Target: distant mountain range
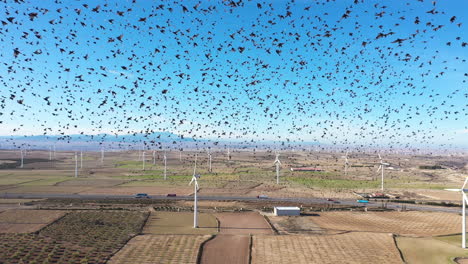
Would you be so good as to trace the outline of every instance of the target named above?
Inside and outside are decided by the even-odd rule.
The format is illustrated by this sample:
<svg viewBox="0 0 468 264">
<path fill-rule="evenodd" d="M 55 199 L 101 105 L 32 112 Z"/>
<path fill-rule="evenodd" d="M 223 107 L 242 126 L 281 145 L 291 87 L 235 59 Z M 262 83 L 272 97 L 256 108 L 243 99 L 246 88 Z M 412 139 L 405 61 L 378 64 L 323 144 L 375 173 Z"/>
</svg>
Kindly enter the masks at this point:
<svg viewBox="0 0 468 264">
<path fill-rule="evenodd" d="M 228 147 L 241 149 L 244 148 L 282 148 L 287 146 L 306 147 L 318 146 L 318 142 L 289 142 L 286 144 L 282 142 L 265 141 L 259 142 L 248 139 L 243 140 L 241 139 L 200 139 L 188 138 L 169 132 L 154 132 L 149 134 L 134 134 L 116 135 L 106 134 L 86 135 L 82 134 L 66 135 L 44 135 L 22 136 L 0 136 L 0 148 L 7 149 L 27 148 L 36 149 L 47 149 L 54 146 L 58 150 L 75 150 L 79 149 L 86 150 L 98 150 L 102 148 L 111 149 L 138 149 L 142 148 L 153 149 L 157 148 L 161 149 L 166 148 L 182 148 L 186 149 L 197 148 L 223 148 Z"/>
<path fill-rule="evenodd" d="M 154 132 L 150 134 L 134 134 L 118 135 L 104 134 L 88 135 L 84 134 L 62 135 L 44 135 L 22 136 L 0 136 L 0 140 L 5 141 L 5 140 L 20 141 L 49 141 L 47 142 L 56 141 L 73 141 L 96 142 L 126 142 L 130 143 L 148 141 L 154 140 L 155 141 L 171 141 L 175 140 L 182 141 L 192 141 L 195 139 L 189 138 L 185 138 L 170 132 Z"/>
</svg>

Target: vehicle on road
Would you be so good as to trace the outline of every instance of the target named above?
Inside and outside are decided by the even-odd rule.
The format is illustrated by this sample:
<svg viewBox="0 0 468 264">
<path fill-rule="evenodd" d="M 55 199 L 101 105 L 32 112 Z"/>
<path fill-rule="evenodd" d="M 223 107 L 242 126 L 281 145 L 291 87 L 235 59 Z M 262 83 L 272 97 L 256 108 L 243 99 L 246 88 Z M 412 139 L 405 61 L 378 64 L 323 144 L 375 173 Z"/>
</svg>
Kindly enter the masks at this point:
<svg viewBox="0 0 468 264">
<path fill-rule="evenodd" d="M 357 200 L 358 203 L 369 203 L 369 201 L 367 200 Z"/>
<path fill-rule="evenodd" d="M 170 193 L 166 195 L 168 196 L 166 197 L 176 197 L 176 194 L 172 193 Z"/>
<path fill-rule="evenodd" d="M 260 199 L 268 199 L 268 196 L 266 195 L 258 195 L 257 198 Z"/>
<path fill-rule="evenodd" d="M 144 193 L 137 193 L 139 194 L 135 194 L 134 198 L 150 198 L 150 196 L 148 194 Z"/>
<path fill-rule="evenodd" d="M 328 201 L 334 202 L 336 200 L 329 198 L 327 198 L 327 202 Z"/>
</svg>

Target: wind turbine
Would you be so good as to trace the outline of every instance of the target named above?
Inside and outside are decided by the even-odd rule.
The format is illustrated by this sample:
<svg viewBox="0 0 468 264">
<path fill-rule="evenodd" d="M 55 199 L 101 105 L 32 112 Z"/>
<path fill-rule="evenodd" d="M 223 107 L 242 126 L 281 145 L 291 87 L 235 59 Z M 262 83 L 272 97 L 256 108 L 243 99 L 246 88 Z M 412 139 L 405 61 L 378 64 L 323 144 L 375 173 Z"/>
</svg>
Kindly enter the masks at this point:
<svg viewBox="0 0 468 264">
<path fill-rule="evenodd" d="M 381 169 L 381 189 L 383 192 L 384 188 L 384 169 L 386 165 L 391 165 L 388 163 L 384 163 L 380 155 L 381 154 L 378 154 L 380 161 L 380 165 L 377 171 L 378 173 Z"/>
<path fill-rule="evenodd" d="M 208 150 L 209 162 L 209 171 L 211 174 L 212 170 L 212 155 L 210 150 Z"/>
<path fill-rule="evenodd" d="M 153 165 L 157 164 L 156 163 L 156 154 L 155 150 L 153 150 L 152 155 L 153 161 Z"/>
<path fill-rule="evenodd" d="M 281 154 L 276 153 L 276 157 L 274 163 L 276 166 L 276 172 L 277 180 L 277 184 L 279 184 L 279 172 L 281 164 L 280 160 L 279 159 L 279 155 Z"/>
<path fill-rule="evenodd" d="M 142 154 L 142 158 L 143 172 L 145 169 L 145 160 L 146 160 L 145 156 L 145 152 L 144 150 Z"/>
<path fill-rule="evenodd" d="M 166 152 L 164 152 L 163 160 L 164 162 L 164 180 L 168 179 L 167 178 L 167 159 Z"/>
<path fill-rule="evenodd" d="M 462 248 L 466 249 L 466 204 L 468 203 L 468 199 L 466 193 L 468 190 L 468 189 L 465 189 L 465 187 L 468 181 L 468 177 L 466 177 L 463 185 L 461 189 L 444 189 L 448 191 L 461 192 L 462 196 Z"/>
<path fill-rule="evenodd" d="M 78 159 L 76 151 L 74 155 L 75 161 L 75 178 L 79 177 L 78 176 Z"/>
<path fill-rule="evenodd" d="M 348 151 L 347 151 L 344 158 L 345 158 L 345 172 L 344 170 L 345 174 L 345 177 L 347 177 L 348 167 L 349 164 L 348 159 Z"/>
<path fill-rule="evenodd" d="M 83 167 L 83 153 L 84 152 L 80 151 L 80 169 L 84 168 Z"/>
<path fill-rule="evenodd" d="M 50 145 L 49 147 L 49 161 L 53 160 L 52 159 L 52 149 Z"/>
<path fill-rule="evenodd" d="M 105 149 L 101 148 L 101 164 L 103 164 L 104 160 L 104 150 Z"/>
<path fill-rule="evenodd" d="M 197 154 L 195 157 L 194 173 L 192 178 L 189 184 L 190 187 L 194 181 L 194 226 L 192 227 L 197 228 L 198 228 L 198 221 L 197 202 L 197 193 L 199 189 L 198 181 L 196 181 L 200 178 L 200 174 L 196 174 Z"/>
<path fill-rule="evenodd" d="M 230 160 L 231 159 L 230 152 L 230 148 L 228 148 L 227 151 L 227 159 Z"/>
<path fill-rule="evenodd" d="M 21 159 L 21 163 L 20 168 L 23 168 L 24 166 L 24 156 L 23 149 L 20 149 Z"/>
</svg>

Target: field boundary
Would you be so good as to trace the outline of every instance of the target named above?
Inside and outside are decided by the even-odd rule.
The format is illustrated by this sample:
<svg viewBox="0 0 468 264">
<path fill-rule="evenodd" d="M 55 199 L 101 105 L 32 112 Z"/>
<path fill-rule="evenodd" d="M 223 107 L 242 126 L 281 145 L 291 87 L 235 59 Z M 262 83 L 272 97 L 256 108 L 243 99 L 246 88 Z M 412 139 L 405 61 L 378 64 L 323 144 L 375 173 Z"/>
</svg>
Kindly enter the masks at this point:
<svg viewBox="0 0 468 264">
<path fill-rule="evenodd" d="M 218 235 L 211 235 L 211 237 L 207 239 L 203 242 L 201 243 L 199 247 L 198 252 L 196 263 L 199 264 L 201 264 L 203 252 L 204 247 L 207 242 L 212 240 Z"/>
<path fill-rule="evenodd" d="M 392 238 L 396 248 L 398 251 L 401 259 L 403 263 L 407 263 L 404 257 L 403 253 L 399 247 L 397 242 L 396 239 L 397 235 L 393 234 L 392 233 Z"/>
<path fill-rule="evenodd" d="M 268 217 L 265 215 L 261 215 L 265 218 L 264 219 L 270 227 L 274 232 L 274 235 L 279 235 L 279 232 L 270 221 Z"/>
<path fill-rule="evenodd" d="M 151 215 L 151 211 L 149 212 L 148 212 L 146 217 L 144 221 L 139 230 L 138 235 L 142 235 L 143 234 L 143 230 L 146 225 L 148 220 Z"/>
<path fill-rule="evenodd" d="M 105 259 L 106 263 L 115 255 L 123 249 L 129 242 L 129 241 L 138 236 L 142 235 L 142 231 L 150 215 L 148 212 L 145 220 L 141 226 L 139 232 L 134 235 L 129 237 L 125 242 L 126 243 L 123 243 L 121 247 L 116 250 L 116 251 L 112 253 Z"/>
<path fill-rule="evenodd" d="M 220 223 L 219 219 L 215 216 L 215 217 L 217 224 L 217 232 L 220 233 Z"/>
<path fill-rule="evenodd" d="M 66 213 L 62 216 L 56 219 L 48 224 L 44 225 L 43 227 L 38 230 L 32 233 L 37 234 L 39 234 L 42 230 L 51 225 L 57 222 L 62 219 L 69 214 L 68 210 L 64 210 L 65 212 Z"/>
<path fill-rule="evenodd" d="M 249 254 L 248 263 L 251 264 L 252 262 L 252 255 L 253 239 L 253 235 L 250 235 L 249 242 Z"/>
</svg>

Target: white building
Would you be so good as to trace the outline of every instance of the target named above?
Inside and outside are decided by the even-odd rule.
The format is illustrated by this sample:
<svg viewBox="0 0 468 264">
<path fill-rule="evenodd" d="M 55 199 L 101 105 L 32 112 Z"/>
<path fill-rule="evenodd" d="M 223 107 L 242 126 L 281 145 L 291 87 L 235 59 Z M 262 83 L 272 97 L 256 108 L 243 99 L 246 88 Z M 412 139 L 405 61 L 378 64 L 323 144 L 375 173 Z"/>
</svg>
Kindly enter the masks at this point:
<svg viewBox="0 0 468 264">
<path fill-rule="evenodd" d="M 296 216 L 300 215 L 300 208 L 298 207 L 274 207 L 274 214 L 277 216 Z"/>
</svg>

